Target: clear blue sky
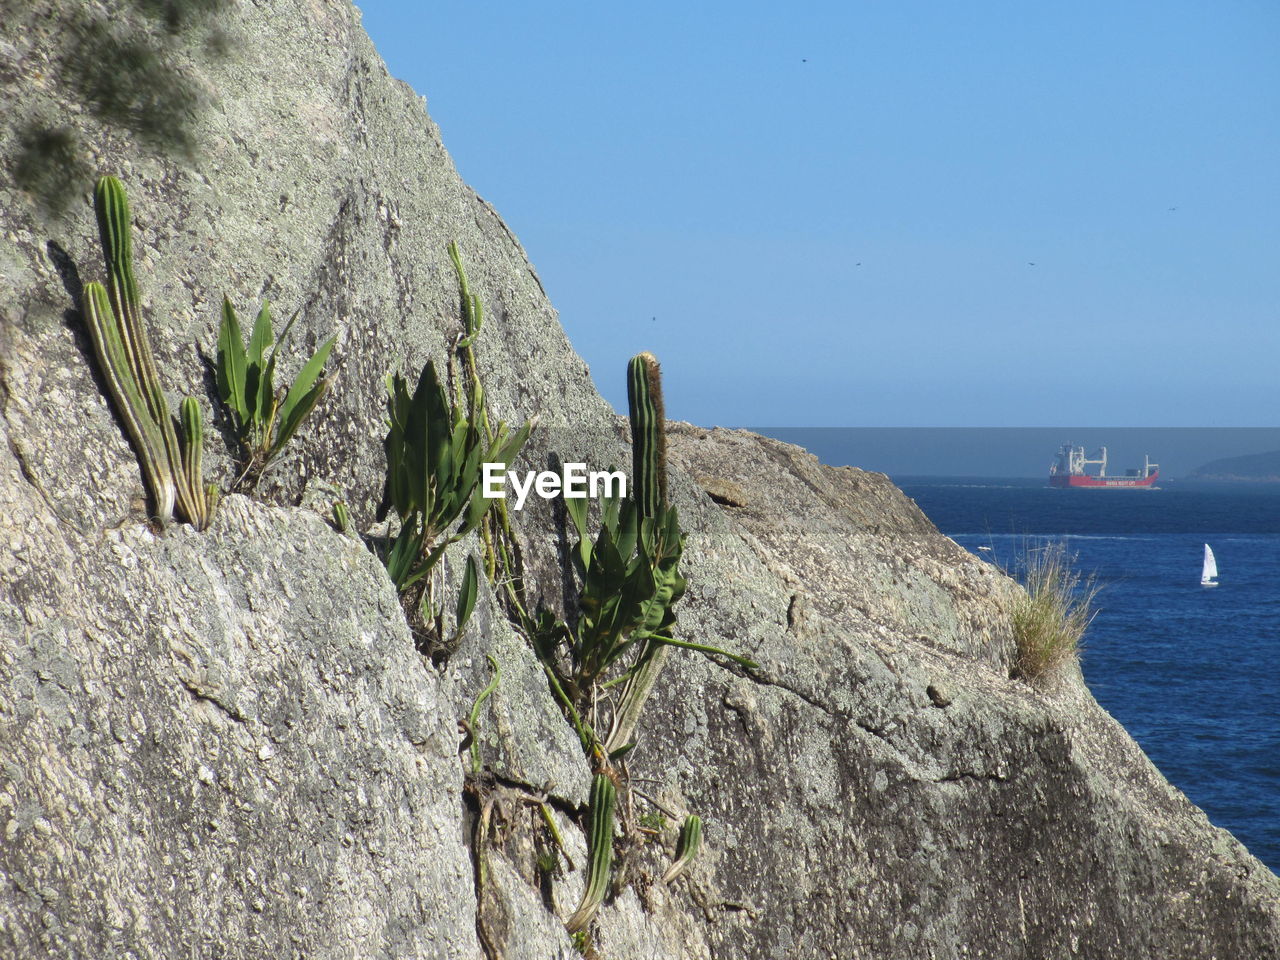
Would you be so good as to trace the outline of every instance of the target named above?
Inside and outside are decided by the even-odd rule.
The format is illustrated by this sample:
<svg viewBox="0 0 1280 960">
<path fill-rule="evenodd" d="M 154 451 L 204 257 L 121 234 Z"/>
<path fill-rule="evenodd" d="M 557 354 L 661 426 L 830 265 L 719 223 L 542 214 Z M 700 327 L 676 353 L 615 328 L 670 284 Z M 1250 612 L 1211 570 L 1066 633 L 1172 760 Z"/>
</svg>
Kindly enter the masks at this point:
<svg viewBox="0 0 1280 960">
<path fill-rule="evenodd" d="M 1091 423 L 1104 426 L 1266 426 L 1280 424 L 1280 3 L 1258 2 L 898 2 L 559 4 L 367 0 L 363 20 L 391 71 L 423 94 L 463 177 L 499 210 L 529 253 L 574 344 L 607 398 L 625 408 L 624 365 L 631 353 L 650 348 L 664 362 L 668 415 L 709 425 L 1013 426 Z"/>
</svg>

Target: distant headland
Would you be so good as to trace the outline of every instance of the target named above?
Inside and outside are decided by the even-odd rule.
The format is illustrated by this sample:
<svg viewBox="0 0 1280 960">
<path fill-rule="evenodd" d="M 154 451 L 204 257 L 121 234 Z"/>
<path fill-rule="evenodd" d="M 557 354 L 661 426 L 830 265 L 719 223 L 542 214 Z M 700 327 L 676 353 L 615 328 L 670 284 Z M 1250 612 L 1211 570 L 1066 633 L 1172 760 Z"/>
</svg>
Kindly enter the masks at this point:
<svg viewBox="0 0 1280 960">
<path fill-rule="evenodd" d="M 1211 461 L 1197 468 L 1188 475 L 1189 480 L 1267 483 L 1280 483 L 1280 450 L 1263 453 L 1219 459 Z"/>
</svg>

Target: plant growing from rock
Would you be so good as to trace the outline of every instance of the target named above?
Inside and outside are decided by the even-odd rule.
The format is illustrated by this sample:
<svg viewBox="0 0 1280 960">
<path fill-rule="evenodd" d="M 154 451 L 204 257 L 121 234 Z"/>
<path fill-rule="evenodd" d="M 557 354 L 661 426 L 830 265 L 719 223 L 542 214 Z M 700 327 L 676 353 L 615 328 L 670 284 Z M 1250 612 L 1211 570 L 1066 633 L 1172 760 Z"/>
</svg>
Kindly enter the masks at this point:
<svg viewBox="0 0 1280 960">
<path fill-rule="evenodd" d="M 466 731 L 470 741 L 469 748 L 471 764 L 471 777 L 478 777 L 482 769 L 479 740 L 479 714 L 484 703 L 498 687 L 501 679 L 501 671 L 497 660 L 491 655 L 486 656 L 493 673 L 491 680 L 480 692 L 474 702 L 467 721 Z M 475 589 L 475 577 L 474 558 L 468 557 L 468 568 L 471 579 L 471 602 L 474 603 Z M 461 622 L 465 620 L 460 608 L 458 615 Z M 464 601 L 459 600 L 460 607 Z M 462 596 L 466 596 L 465 588 Z"/>
<path fill-rule="evenodd" d="M 594 776 L 589 803 L 590 830 L 589 835 L 589 860 L 588 873 L 580 903 L 565 925 L 569 933 L 576 934 L 589 924 L 608 891 L 613 859 L 614 808 L 616 801 L 616 788 L 611 778 L 604 772 Z"/>
<path fill-rule="evenodd" d="M 332 506 L 333 523 L 338 532 L 344 534 L 350 534 L 353 528 L 349 510 L 345 502 L 340 500 L 335 500 Z"/>
<path fill-rule="evenodd" d="M 1095 614 L 1093 603 L 1100 588 L 1093 577 L 1083 577 L 1074 570 L 1064 544 L 1059 542 L 1026 551 L 1023 563 L 1025 594 L 1015 603 L 1012 614 L 1013 629 L 1017 655 L 1016 674 L 1031 681 L 1047 677 L 1065 665 L 1078 659 L 1081 641 Z"/>
<path fill-rule="evenodd" d="M 426 362 L 411 395 L 407 381 L 396 373 L 387 379 L 388 432 L 383 444 L 387 457 L 387 483 L 378 517 L 381 521 L 392 507 L 402 523 L 384 558 L 390 576 L 402 594 L 411 595 L 413 607 L 429 616 L 436 643 L 445 648 L 457 642 L 475 604 L 476 566 L 468 557 L 453 641 L 444 644 L 443 605 L 435 604 L 432 572 L 447 548 L 477 528 L 485 540 L 485 573 L 494 582 L 498 554 L 493 547 L 497 537 L 504 570 L 514 570 L 509 546 L 513 541 L 504 501 L 479 496 L 482 463 L 512 463 L 529 438 L 532 420 L 512 432 L 504 421 L 492 425 L 472 347 L 484 323 L 484 304 L 471 291 L 456 242 L 448 245 L 462 300 L 462 334 L 449 350 L 448 369 L 453 375 L 454 393 L 450 398 L 431 361 Z M 485 523 L 496 501 L 502 518 L 496 530 Z M 462 375 L 454 374 L 455 357 L 462 357 Z"/>
<path fill-rule="evenodd" d="M 458 277 L 463 304 L 463 333 L 449 353 L 448 368 L 453 373 L 455 354 L 463 358 L 466 387 L 454 376 L 455 393 L 451 399 L 430 360 L 423 368 L 413 393 L 398 372 L 387 378 L 389 430 L 383 443 L 388 464 L 383 504 L 376 517 L 382 521 L 391 508 L 400 520 L 400 530 L 383 557 L 389 574 L 401 593 L 409 597 L 412 608 L 429 618 L 436 644 L 445 649 L 457 642 L 474 605 L 477 573 L 470 558 L 461 591 L 470 602 L 458 604 L 457 632 L 450 644 L 443 641 L 443 606 L 435 603 L 432 573 L 446 548 L 481 527 L 496 501 L 479 495 L 483 463 L 509 464 L 519 455 L 533 426 L 530 420 L 513 432 L 504 421 L 492 426 L 471 347 L 483 326 L 483 308 L 479 297 L 471 294 L 457 246 L 451 242 L 449 252 Z M 494 576 L 492 539 L 486 536 L 486 572 Z"/>
<path fill-rule="evenodd" d="M 454 241 L 448 245 L 448 253 L 458 281 L 463 329 L 449 355 L 450 376 L 454 383 L 456 403 L 466 405 L 468 418 L 478 425 L 486 440 L 491 443 L 496 439 L 495 430 L 491 423 L 476 362 L 474 345 L 483 326 L 485 314 L 481 298 L 472 292 L 458 244 Z M 523 616 L 524 607 L 515 557 L 515 540 L 505 499 L 498 499 L 491 512 L 486 514 L 479 528 L 485 547 L 485 573 L 490 583 L 497 585 L 500 565 L 504 575 L 502 579 L 510 604 L 519 616 Z M 454 357 L 460 360 L 461 372 L 454 371 Z"/>
<path fill-rule="evenodd" d="M 142 319 L 140 300 L 132 263 L 131 218 L 126 193 L 118 178 L 104 175 L 95 187 L 95 206 L 107 274 L 107 286 L 92 281 L 84 286 L 83 306 L 95 352 L 113 398 L 141 460 L 144 477 L 154 499 L 157 519 L 163 526 L 173 517 L 175 505 L 186 520 L 201 531 L 207 527 L 218 497 L 216 486 L 204 485 L 202 471 L 203 418 L 197 400 L 188 396 L 181 405 L 182 436 L 180 440 L 156 371 L 152 350 Z"/>
<path fill-rule="evenodd" d="M 427 362 L 411 395 L 406 380 L 397 373 L 388 378 L 389 429 L 384 442 L 388 465 L 385 502 L 394 509 L 402 525 L 386 556 L 387 571 L 402 593 L 429 575 L 446 548 L 477 528 L 494 501 L 477 495 L 483 462 L 510 463 L 522 448 L 530 429 L 528 422 L 513 434 L 502 424 L 488 443 L 462 407 L 450 401 L 431 361 Z"/>
<path fill-rule="evenodd" d="M 702 823 L 701 818 L 695 814 L 691 814 L 685 820 L 681 828 L 677 844 L 676 859 L 662 877 L 662 883 L 670 883 L 686 872 L 700 851 L 701 845 Z"/>
<path fill-rule="evenodd" d="M 599 530 L 593 539 L 589 534 L 586 499 L 565 499 L 565 505 L 579 537 L 570 554 L 580 583 L 576 624 L 572 627 L 542 611 L 531 632 L 556 696 L 570 715 L 587 751 L 617 757 L 626 751 L 640 713 L 670 648 L 678 646 L 724 656 L 751 668 L 752 661 L 713 647 L 674 638 L 675 608 L 687 585 L 678 569 L 685 542 L 677 511 L 667 500 L 665 434 L 660 372 L 656 358 L 645 352 L 631 359 L 628 368 L 628 395 L 633 448 L 632 497 L 602 499 Z M 608 736 L 602 741 L 595 732 L 599 691 L 624 682 Z M 562 666 L 561 648 L 567 653 L 567 666 Z"/>
<path fill-rule="evenodd" d="M 754 669 L 755 663 L 720 649 L 675 638 L 675 607 L 687 587 L 679 568 L 686 540 L 676 510 L 667 499 L 665 426 L 659 366 L 651 353 L 634 356 L 628 366 L 628 397 L 633 449 L 632 496 L 601 499 L 599 530 L 590 536 L 585 498 L 566 498 L 564 502 L 578 537 L 570 553 L 579 584 L 576 622 L 571 626 L 544 610 L 526 626 L 554 693 L 574 725 L 595 773 L 589 807 L 590 865 L 581 902 L 565 926 L 574 935 L 584 932 L 608 890 L 613 864 L 614 813 L 617 790 L 629 791 L 623 758 L 634 745 L 631 740 L 644 704 L 672 647 L 684 647 L 719 655 Z M 676 865 L 667 874 L 673 880 L 696 856 L 701 840 L 701 820 L 691 816 L 682 832 Z M 618 684 L 624 684 L 611 714 L 602 718 L 602 693 Z M 623 804 L 625 837 L 634 839 L 628 804 Z M 608 736 L 602 739 L 595 733 L 602 720 L 610 724 Z"/>
<path fill-rule="evenodd" d="M 303 366 L 294 382 L 285 390 L 276 391 L 275 379 L 278 351 L 285 342 L 297 314 L 287 323 L 277 342 L 273 333 L 269 303 L 264 302 L 258 314 L 246 348 L 237 315 L 229 299 L 224 298 L 217 348 L 216 381 L 219 394 L 230 413 L 240 447 L 240 473 L 232 487 L 254 487 L 325 394 L 331 381 L 320 378 L 337 336 L 328 338 Z"/>
</svg>

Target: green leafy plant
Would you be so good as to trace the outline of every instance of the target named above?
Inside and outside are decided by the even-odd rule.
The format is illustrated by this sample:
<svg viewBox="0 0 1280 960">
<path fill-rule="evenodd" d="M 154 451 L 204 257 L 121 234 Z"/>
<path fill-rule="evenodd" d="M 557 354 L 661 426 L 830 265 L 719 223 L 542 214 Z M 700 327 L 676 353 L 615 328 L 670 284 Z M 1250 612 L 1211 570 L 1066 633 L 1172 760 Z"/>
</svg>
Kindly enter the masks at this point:
<svg viewBox="0 0 1280 960">
<path fill-rule="evenodd" d="M 457 274 L 462 300 L 463 330 L 448 353 L 447 372 L 455 390 L 451 398 L 432 361 L 424 365 L 412 394 L 407 381 L 398 372 L 388 377 L 388 431 L 384 443 L 388 467 L 380 521 L 393 508 L 399 519 L 399 530 L 383 555 L 388 572 L 412 610 L 430 621 L 428 648 L 437 654 L 457 643 L 474 606 L 479 577 L 474 561 L 469 559 L 457 610 L 457 632 L 447 644 L 443 635 L 443 607 L 433 600 L 437 584 L 431 575 L 447 547 L 479 528 L 485 545 L 485 573 L 494 583 L 496 565 L 493 528 L 485 522 L 496 502 L 502 512 L 502 555 L 504 570 L 514 570 L 508 546 L 513 543 L 503 501 L 478 495 L 483 463 L 510 464 L 520 452 L 533 428 L 531 420 L 512 432 L 505 422 L 491 423 L 472 347 L 483 325 L 483 305 L 470 290 L 456 243 L 449 244 L 449 253 Z M 455 374 L 456 357 L 462 357 L 463 373 Z M 518 609 L 518 594 L 513 588 L 510 594 Z"/>
<path fill-rule="evenodd" d="M 162 526 L 172 518 L 176 504 L 183 517 L 199 530 L 208 527 L 217 499 L 217 488 L 203 484 L 202 467 L 203 419 L 197 400 L 188 396 L 180 407 L 183 432 L 181 442 L 159 381 L 149 340 L 142 319 L 139 292 L 132 265 L 131 218 L 126 193 L 117 177 L 103 176 L 95 187 L 95 206 L 107 275 L 107 286 L 92 281 L 84 286 L 83 305 L 91 338 L 108 387 L 141 460 L 144 477 L 154 499 L 157 517 Z"/>
<path fill-rule="evenodd" d="M 1073 558 L 1069 556 L 1063 543 L 1059 542 L 1027 550 L 1023 561 L 1025 594 L 1016 602 L 1012 613 L 1013 629 L 1017 652 L 1016 673 L 1027 680 L 1046 678 L 1067 664 L 1077 661 L 1083 636 L 1095 615 L 1093 604 L 1100 587 L 1093 577 L 1084 577 L 1073 569 Z"/>
<path fill-rule="evenodd" d="M 230 412 L 242 453 L 241 471 L 235 485 L 254 486 L 323 397 L 332 381 L 320 377 L 337 337 L 329 337 L 303 366 L 294 382 L 285 390 L 276 391 L 275 376 L 279 348 L 284 345 L 297 314 L 287 323 L 278 340 L 273 333 L 269 303 L 264 302 L 257 316 L 246 348 L 237 315 L 229 299 L 224 298 L 217 347 L 216 381 L 219 395 Z"/>
<path fill-rule="evenodd" d="M 667 820 L 665 816 L 659 811 L 647 811 L 638 818 L 638 824 L 643 828 L 659 833 L 666 828 Z"/>
<path fill-rule="evenodd" d="M 677 843 L 676 859 L 662 877 L 662 883 L 670 883 L 686 872 L 700 851 L 702 834 L 702 822 L 700 817 L 695 814 L 687 817 L 682 826 Z"/>
<path fill-rule="evenodd" d="M 352 527 L 352 522 L 348 507 L 344 501 L 336 500 L 333 504 L 332 509 L 334 525 L 338 532 L 345 534 L 351 533 Z"/>
<path fill-rule="evenodd" d="M 568 933 L 575 934 L 584 929 L 590 922 L 607 893 L 613 860 L 614 809 L 616 800 L 616 787 L 608 775 L 601 773 L 594 776 L 589 802 L 590 825 L 588 874 L 579 906 L 565 923 Z"/>
<path fill-rule="evenodd" d="M 499 665 L 495 658 L 487 655 L 487 659 L 493 672 L 493 676 L 490 681 L 477 696 L 473 704 L 468 720 L 469 727 L 468 732 L 471 739 L 470 749 L 471 769 L 472 776 L 479 777 L 482 767 L 478 738 L 479 720 L 479 713 L 484 703 L 498 687 L 501 677 L 501 673 Z M 470 568 L 474 570 L 473 560 Z"/>
<path fill-rule="evenodd" d="M 388 466 L 383 506 L 377 519 L 381 520 L 393 508 L 400 520 L 399 532 L 384 554 L 388 573 L 402 594 L 420 588 L 419 609 L 425 608 L 434 623 L 436 639 L 442 639 L 442 608 L 435 604 L 430 576 L 446 548 L 479 527 L 486 544 L 485 574 L 494 582 L 496 562 L 492 529 L 485 522 L 496 502 L 502 518 L 504 568 L 514 569 L 507 548 L 513 542 L 502 499 L 478 496 L 483 463 L 510 464 L 518 455 L 533 428 L 531 420 L 512 432 L 505 422 L 491 423 L 472 347 L 482 328 L 484 316 L 481 298 L 471 293 L 458 246 L 450 242 L 449 255 L 457 274 L 462 302 L 463 330 L 448 354 L 448 371 L 456 389 L 451 399 L 431 360 L 423 367 L 412 395 L 406 380 L 397 373 L 387 378 L 389 431 L 384 442 Z M 477 575 L 473 560 L 469 560 L 458 608 L 456 643 L 475 603 Z M 462 357 L 463 373 L 455 376 L 454 357 Z"/>
<path fill-rule="evenodd" d="M 468 555 L 467 562 L 455 608 L 455 631 L 454 646 L 461 639 L 474 608 L 478 597 L 478 573 L 475 557 Z"/>
<path fill-rule="evenodd" d="M 386 564 L 390 576 L 402 593 L 427 576 L 448 546 L 475 530 L 495 500 L 477 496 L 483 462 L 507 464 L 513 460 L 527 439 L 531 425 L 527 423 L 513 434 L 501 423 L 492 440 L 486 443 L 478 428 L 459 405 L 450 401 L 437 375 L 433 361 L 427 361 L 412 395 L 404 378 L 395 373 L 388 381 L 389 430 L 384 443 L 387 458 L 386 503 L 398 513 L 402 528 L 387 553 Z"/>
<path fill-rule="evenodd" d="M 450 354 L 450 374 L 454 379 L 456 402 L 461 406 L 465 404 L 469 420 L 477 425 L 487 442 L 492 443 L 497 437 L 489 417 L 476 361 L 474 345 L 483 326 L 485 317 L 482 299 L 471 290 L 460 249 L 456 241 L 449 244 L 448 252 L 459 286 L 463 328 Z M 499 583 L 499 567 L 510 604 L 520 618 L 525 616 L 520 581 L 515 560 L 515 540 L 505 499 L 498 499 L 492 510 L 484 516 L 479 528 L 485 547 L 485 574 L 491 584 Z M 454 377 L 453 362 L 455 355 L 461 362 L 462 372 Z"/>
</svg>

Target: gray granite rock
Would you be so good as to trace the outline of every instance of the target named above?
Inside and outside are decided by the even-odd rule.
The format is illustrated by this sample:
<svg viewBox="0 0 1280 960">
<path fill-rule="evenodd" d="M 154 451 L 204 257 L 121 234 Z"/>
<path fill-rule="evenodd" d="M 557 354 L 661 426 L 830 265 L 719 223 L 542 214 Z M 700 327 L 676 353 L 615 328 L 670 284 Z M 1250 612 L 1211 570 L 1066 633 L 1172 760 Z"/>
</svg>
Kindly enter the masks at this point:
<svg viewBox="0 0 1280 960">
<path fill-rule="evenodd" d="M 418 654 L 393 587 L 361 538 L 337 535 L 320 517 L 340 497 L 368 535 L 383 476 L 383 377 L 437 359 L 459 329 L 456 286 L 445 245 L 458 239 L 490 317 L 476 350 L 497 415 L 540 420 L 521 467 L 629 464 L 626 429 L 592 387 L 520 246 L 493 210 L 459 179 L 420 98 L 388 76 L 346 0 L 153 4 L 122 0 L 33 0 L 0 17 L 0 77 L 7 103 L 0 134 L 0 750 L 0 956 L 562 957 L 572 950 L 560 924 L 582 892 L 587 765 L 530 649 L 486 590 L 459 648 L 440 665 Z M 591 949 L 607 957 L 1174 958 L 1280 957 L 1280 891 L 1275 877 L 1168 785 L 1071 672 L 1036 687 L 1011 677 L 1010 580 L 947 540 L 884 476 L 822 467 L 803 451 L 747 433 L 671 425 L 672 494 L 689 535 L 679 635 L 750 654 L 758 672 L 676 650 L 648 707 L 630 763 L 637 812 L 664 809 L 666 822 L 619 852 L 622 879 L 593 926 Z M 138 463 L 104 394 L 77 306 L 81 283 L 103 276 L 88 195 L 94 175 L 119 174 L 133 201 L 138 269 L 162 380 L 173 399 L 193 392 L 211 416 L 216 409 L 208 367 L 222 295 L 248 313 L 269 296 L 281 317 L 300 311 L 287 374 L 330 332 L 338 333 L 336 387 L 254 500 L 228 497 L 208 533 L 150 527 Z M 513 516 L 531 602 L 562 611 L 573 602 L 562 508 L 539 500 Z M 132 63 L 161 95 L 111 100 L 84 51 L 106 42 L 155 54 Z M 680 817 L 704 816 L 706 848 L 686 877 L 663 885 Z M 492 655 L 503 679 L 477 717 L 484 776 L 468 785 L 461 721 L 489 678 Z M 232 468 L 215 420 L 205 460 L 225 484 Z M 474 541 L 463 541 L 445 559 L 443 589 L 451 592 Z M 544 803 L 565 844 L 548 873 Z"/>
<path fill-rule="evenodd" d="M 397 598 L 376 557 L 308 512 L 265 506 L 235 495 L 225 500 L 207 534 L 180 527 L 159 536 L 134 521 L 84 537 L 58 518 L 25 480 L 7 445 L 0 445 L 0 494 L 7 547 L 0 615 L 0 741 L 5 745 L 0 804 L 5 841 L 0 847 L 0 953 L 14 957 L 181 956 L 471 957 L 476 955 L 472 879 L 456 800 L 462 785 L 450 684 L 424 668 L 407 631 Z"/>
</svg>

